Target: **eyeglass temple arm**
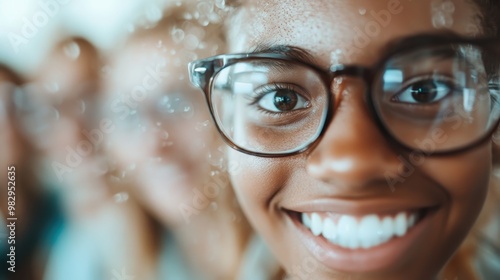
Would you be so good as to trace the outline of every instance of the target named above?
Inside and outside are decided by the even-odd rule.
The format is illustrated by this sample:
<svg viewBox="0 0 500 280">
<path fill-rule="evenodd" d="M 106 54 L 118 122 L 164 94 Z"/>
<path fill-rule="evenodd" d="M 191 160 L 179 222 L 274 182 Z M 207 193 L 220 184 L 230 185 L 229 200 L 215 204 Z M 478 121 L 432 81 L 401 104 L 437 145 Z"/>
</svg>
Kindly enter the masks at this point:
<svg viewBox="0 0 500 280">
<path fill-rule="evenodd" d="M 199 88 L 203 89 L 205 88 L 207 83 L 206 78 L 208 75 L 207 76 L 207 72 L 209 72 L 209 65 L 203 61 L 196 61 L 189 63 L 188 67 L 190 82 L 195 86 Z"/>
</svg>

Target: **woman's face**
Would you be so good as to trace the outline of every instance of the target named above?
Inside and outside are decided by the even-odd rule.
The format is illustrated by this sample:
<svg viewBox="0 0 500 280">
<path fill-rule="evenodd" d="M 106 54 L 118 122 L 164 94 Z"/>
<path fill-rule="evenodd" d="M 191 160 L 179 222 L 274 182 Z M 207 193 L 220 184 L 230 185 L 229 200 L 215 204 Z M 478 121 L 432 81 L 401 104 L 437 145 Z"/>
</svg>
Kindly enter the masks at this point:
<svg viewBox="0 0 500 280">
<path fill-rule="evenodd" d="M 192 57 L 182 47 L 169 40 L 165 40 L 163 34 L 160 33 L 133 41 L 117 55 L 112 67 L 113 69 L 106 84 L 106 91 L 109 106 L 105 109 L 113 123 L 115 128 L 111 134 L 109 150 L 119 169 L 124 172 L 125 178 L 134 187 L 132 191 L 147 208 L 166 225 L 175 226 L 185 222 L 180 207 L 183 203 L 191 206 L 194 195 L 194 189 L 202 186 L 210 172 L 210 164 L 216 165 L 214 155 L 223 156 L 221 151 L 210 152 L 216 135 L 212 126 L 208 126 L 210 117 L 206 108 L 203 95 L 190 86 L 188 78 L 186 65 Z"/>
<path fill-rule="evenodd" d="M 406 160 L 408 153 L 397 148 L 382 135 L 363 101 L 364 87 L 361 79 L 343 79 L 338 88 L 341 100 L 324 135 L 316 146 L 299 155 L 282 158 L 266 158 L 247 155 L 230 149 L 228 153 L 229 159 L 239 162 L 240 171 L 231 174 L 237 196 L 250 221 L 267 242 L 290 275 L 305 279 L 352 279 L 430 279 L 435 275 L 455 251 L 471 227 L 481 209 L 486 194 L 491 166 L 491 145 L 488 143 L 452 156 L 428 156 L 421 164 L 413 165 Z M 262 46 L 289 45 L 303 49 L 311 54 L 318 67 L 325 69 L 336 63 L 371 66 L 380 58 L 383 48 L 397 38 L 438 31 L 435 26 L 463 35 L 472 35 L 480 29 L 476 22 L 476 9 L 467 1 L 443 1 L 438 5 L 433 1 L 370 1 L 366 0 L 344 1 L 247 1 L 235 15 L 229 28 L 230 52 L 250 52 Z M 342 229 L 343 244 L 329 242 L 323 236 L 325 227 Z M 375 245 L 372 238 L 377 231 L 392 231 L 394 236 Z M 394 185 L 386 180 L 386 174 L 398 174 L 404 178 Z M 359 31 L 367 33 L 366 42 L 361 47 Z"/>
<path fill-rule="evenodd" d="M 82 132 L 93 130 L 96 125 L 90 122 L 95 113 L 94 101 L 96 94 L 98 81 L 90 73 L 99 65 L 90 65 L 96 62 L 95 53 L 88 47 L 72 41 L 55 47 L 42 65 L 34 82 L 25 88 L 26 97 L 31 103 L 32 109 L 26 113 L 30 118 L 25 121 L 26 125 L 25 130 L 29 133 L 36 132 L 30 141 L 49 159 L 68 166 L 70 165 L 67 160 L 69 151 L 74 151 L 81 156 L 82 162 L 88 163 L 92 152 L 96 152 L 93 146 L 89 153 L 80 151 L 83 142 L 87 142 L 88 138 Z M 75 54 L 67 53 L 70 48 L 77 50 Z M 82 171 L 82 164 L 76 167 L 77 171 Z"/>
</svg>

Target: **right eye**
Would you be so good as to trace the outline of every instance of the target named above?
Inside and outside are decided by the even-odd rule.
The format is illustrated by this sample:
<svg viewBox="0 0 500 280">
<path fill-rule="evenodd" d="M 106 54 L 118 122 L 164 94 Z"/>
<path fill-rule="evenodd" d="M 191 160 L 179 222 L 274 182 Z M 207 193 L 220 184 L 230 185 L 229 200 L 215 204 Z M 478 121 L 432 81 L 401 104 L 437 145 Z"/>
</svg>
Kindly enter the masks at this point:
<svg viewBox="0 0 500 280">
<path fill-rule="evenodd" d="M 292 88 L 285 86 L 272 85 L 274 86 L 266 86 L 259 95 L 261 96 L 256 100 L 259 106 L 263 109 L 268 111 L 277 113 L 282 112 L 287 112 L 295 110 L 307 108 L 309 105 L 309 101 L 296 91 Z"/>
</svg>

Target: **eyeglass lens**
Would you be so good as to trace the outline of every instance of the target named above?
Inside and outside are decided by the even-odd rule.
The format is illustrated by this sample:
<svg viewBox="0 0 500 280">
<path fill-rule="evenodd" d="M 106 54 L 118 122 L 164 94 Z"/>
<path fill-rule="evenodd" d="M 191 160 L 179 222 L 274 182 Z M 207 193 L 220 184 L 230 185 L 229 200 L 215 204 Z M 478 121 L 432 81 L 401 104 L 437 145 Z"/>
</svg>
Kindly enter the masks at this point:
<svg viewBox="0 0 500 280">
<path fill-rule="evenodd" d="M 483 62 L 484 50 L 478 47 L 458 44 L 421 49 L 397 54 L 385 62 L 375 75 L 370 94 L 376 114 L 387 131 L 398 141 L 408 147 L 430 152 L 456 149 L 469 144 L 484 136 L 493 126 L 500 115 L 497 96 L 499 92 L 490 90 L 488 86 L 489 79 Z M 318 138 L 326 122 L 331 94 L 330 85 L 325 83 L 318 71 L 306 65 L 286 60 L 260 58 L 238 62 L 222 69 L 214 78 L 210 97 L 213 113 L 218 125 L 228 139 L 243 149 L 252 152 L 271 154 L 291 153 L 305 148 Z"/>
</svg>

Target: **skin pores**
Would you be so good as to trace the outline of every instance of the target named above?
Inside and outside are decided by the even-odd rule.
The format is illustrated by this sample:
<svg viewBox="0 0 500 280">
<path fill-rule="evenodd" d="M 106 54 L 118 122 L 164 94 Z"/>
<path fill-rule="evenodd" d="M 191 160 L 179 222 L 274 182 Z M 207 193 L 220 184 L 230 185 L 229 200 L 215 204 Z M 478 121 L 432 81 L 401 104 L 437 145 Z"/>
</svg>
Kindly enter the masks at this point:
<svg viewBox="0 0 500 280">
<path fill-rule="evenodd" d="M 450 156 L 429 156 L 399 183 L 392 187 L 388 185 L 384 173 L 401 174 L 407 171 L 404 166 L 408 154 L 389 142 L 378 129 L 363 100 L 363 81 L 356 79 L 344 79 L 339 86 L 341 101 L 337 104 L 333 119 L 324 136 L 315 147 L 297 156 L 281 158 L 264 158 L 248 155 L 229 149 L 228 158 L 239 163 L 241 172 L 234 173 L 231 178 L 238 198 L 251 223 L 263 237 L 290 275 L 305 279 L 346 279 L 351 275 L 358 279 L 432 279 L 456 250 L 471 228 L 481 209 L 486 195 L 491 169 L 491 144 L 487 143 L 462 153 Z M 435 26 L 463 35 L 472 35 L 480 29 L 475 20 L 478 11 L 467 1 L 454 1 L 451 16 L 454 21 L 438 26 L 433 16 L 432 1 L 290 1 L 248 1 L 236 11 L 228 26 L 230 52 L 250 52 L 262 45 L 289 45 L 303 48 L 312 54 L 318 66 L 327 69 L 332 63 L 355 64 L 369 67 L 379 59 L 384 46 L 397 38 L 438 31 Z M 433 211 L 404 236 L 373 248 L 351 250 L 335 246 L 315 236 L 302 225 L 300 215 L 317 213 L 321 216 L 349 215 L 359 217 L 374 214 L 380 217 L 394 216 L 399 212 L 432 207 Z M 373 14 L 388 10 L 391 18 L 378 24 L 378 29 L 365 29 L 376 20 Z M 368 42 L 362 46 L 358 45 L 358 30 L 368 33 Z"/>
</svg>

